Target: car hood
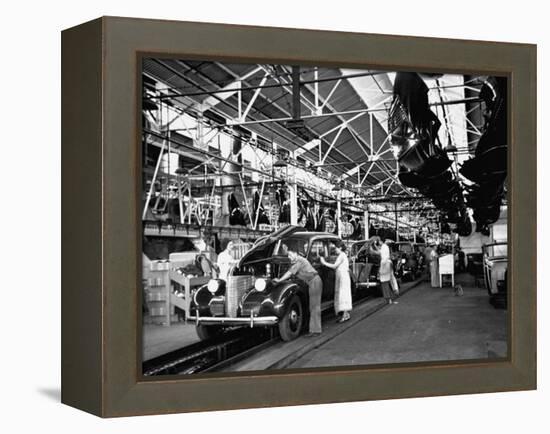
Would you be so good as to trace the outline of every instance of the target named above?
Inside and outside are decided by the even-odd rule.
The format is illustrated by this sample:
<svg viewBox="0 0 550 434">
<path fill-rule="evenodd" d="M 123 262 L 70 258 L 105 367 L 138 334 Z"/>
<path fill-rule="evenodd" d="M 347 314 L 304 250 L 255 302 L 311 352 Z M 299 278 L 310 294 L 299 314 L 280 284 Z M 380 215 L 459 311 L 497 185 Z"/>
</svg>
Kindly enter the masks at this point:
<svg viewBox="0 0 550 434">
<path fill-rule="evenodd" d="M 305 228 L 297 226 L 289 225 L 279 229 L 271 234 L 261 238 L 257 241 L 247 253 L 243 256 L 239 262 L 239 266 L 244 263 L 246 263 L 248 258 L 259 248 L 264 248 L 271 244 L 275 244 L 277 242 L 281 239 L 287 237 L 296 232 L 305 230 L 303 229 Z"/>
</svg>

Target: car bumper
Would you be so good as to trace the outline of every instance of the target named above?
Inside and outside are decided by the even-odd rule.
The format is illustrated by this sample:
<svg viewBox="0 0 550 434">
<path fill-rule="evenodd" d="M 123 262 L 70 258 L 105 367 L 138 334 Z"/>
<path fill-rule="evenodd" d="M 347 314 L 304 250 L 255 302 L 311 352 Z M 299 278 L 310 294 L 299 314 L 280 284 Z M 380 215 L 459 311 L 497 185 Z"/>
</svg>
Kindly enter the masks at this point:
<svg viewBox="0 0 550 434">
<path fill-rule="evenodd" d="M 279 318 L 275 316 L 265 316 L 233 317 L 219 317 L 201 316 L 197 315 L 195 316 L 189 316 L 188 319 L 193 321 L 197 324 L 205 324 L 215 325 L 215 324 L 231 326 L 247 326 L 251 327 L 258 326 L 265 326 L 277 324 L 279 320 Z"/>
<path fill-rule="evenodd" d="M 379 282 L 359 282 L 355 284 L 357 285 L 355 286 L 363 288 L 364 287 L 375 287 L 379 285 Z"/>
</svg>

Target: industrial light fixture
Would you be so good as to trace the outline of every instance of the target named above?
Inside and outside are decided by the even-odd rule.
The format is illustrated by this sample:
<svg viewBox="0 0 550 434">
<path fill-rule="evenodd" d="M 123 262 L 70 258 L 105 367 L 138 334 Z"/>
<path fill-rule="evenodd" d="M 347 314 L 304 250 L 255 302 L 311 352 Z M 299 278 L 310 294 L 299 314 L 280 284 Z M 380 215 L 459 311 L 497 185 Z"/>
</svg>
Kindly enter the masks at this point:
<svg viewBox="0 0 550 434">
<path fill-rule="evenodd" d="M 142 108 L 143 110 L 154 111 L 158 110 L 158 105 L 154 102 L 147 98 L 144 98 L 142 104 Z"/>
<path fill-rule="evenodd" d="M 452 142 L 450 134 L 448 132 L 447 139 L 447 144 L 444 150 L 448 153 L 455 153 L 457 152 L 457 148 Z"/>
<path fill-rule="evenodd" d="M 288 165 L 288 164 L 285 160 L 281 159 L 278 159 L 273 165 L 273 167 L 279 167 L 277 168 L 287 167 Z"/>
<path fill-rule="evenodd" d="M 337 178 L 331 190 L 331 191 L 335 191 L 335 192 L 343 190 L 342 189 L 342 180 L 339 178 Z"/>
</svg>

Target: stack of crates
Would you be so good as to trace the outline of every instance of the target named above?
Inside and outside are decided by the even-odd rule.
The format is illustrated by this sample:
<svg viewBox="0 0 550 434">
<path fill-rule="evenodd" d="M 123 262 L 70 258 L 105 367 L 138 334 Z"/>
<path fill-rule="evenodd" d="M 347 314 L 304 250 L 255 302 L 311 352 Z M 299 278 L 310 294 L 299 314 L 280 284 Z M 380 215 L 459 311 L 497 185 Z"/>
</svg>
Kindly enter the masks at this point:
<svg viewBox="0 0 550 434">
<path fill-rule="evenodd" d="M 166 260 L 156 260 L 150 262 L 148 267 L 144 267 L 145 298 L 148 311 L 143 320 L 147 324 L 169 325 L 172 322 L 178 321 L 175 313 L 174 308 L 170 303 L 170 291 L 171 291 L 169 274 L 170 262 Z"/>
</svg>

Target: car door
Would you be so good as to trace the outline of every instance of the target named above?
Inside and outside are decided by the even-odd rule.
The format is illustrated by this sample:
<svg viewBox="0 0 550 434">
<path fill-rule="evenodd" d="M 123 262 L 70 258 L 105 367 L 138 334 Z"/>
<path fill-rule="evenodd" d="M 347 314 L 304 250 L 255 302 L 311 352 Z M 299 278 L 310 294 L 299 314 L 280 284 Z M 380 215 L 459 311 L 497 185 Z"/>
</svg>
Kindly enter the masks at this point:
<svg viewBox="0 0 550 434">
<path fill-rule="evenodd" d="M 330 300 L 334 300 L 335 280 L 335 270 L 331 268 L 323 266 L 323 294 L 322 299 L 323 301 Z M 327 262 L 331 263 L 335 263 L 337 257 L 331 246 L 332 240 L 328 239 L 324 239 L 323 243 L 325 247 L 325 258 Z"/>
<path fill-rule="evenodd" d="M 326 246 L 323 240 L 315 240 L 311 242 L 307 258 L 311 264 L 317 271 L 323 282 L 323 299 L 325 292 L 325 282 L 327 278 L 327 267 L 322 266 L 320 259 L 322 257 L 326 258 Z"/>
<path fill-rule="evenodd" d="M 325 248 L 324 244 L 322 240 L 316 240 L 311 243 L 308 254 L 307 258 L 311 265 L 321 274 L 323 268 L 320 261 L 320 257 L 325 256 Z"/>
</svg>

